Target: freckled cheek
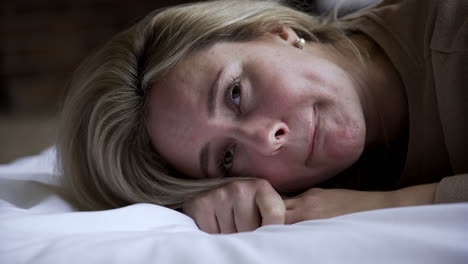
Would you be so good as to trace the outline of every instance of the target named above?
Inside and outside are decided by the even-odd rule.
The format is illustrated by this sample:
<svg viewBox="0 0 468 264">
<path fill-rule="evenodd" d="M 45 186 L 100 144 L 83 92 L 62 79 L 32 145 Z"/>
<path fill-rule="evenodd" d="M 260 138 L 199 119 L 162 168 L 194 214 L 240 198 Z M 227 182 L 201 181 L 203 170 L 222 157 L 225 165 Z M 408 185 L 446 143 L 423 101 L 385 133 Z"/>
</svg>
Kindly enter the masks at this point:
<svg viewBox="0 0 468 264">
<path fill-rule="evenodd" d="M 277 114 L 282 114 L 289 109 L 290 109 L 291 105 L 298 105 L 296 104 L 302 100 L 298 97 L 295 90 L 287 86 L 283 86 L 281 87 L 270 87 L 272 89 L 264 90 L 257 100 L 257 105 L 262 107 L 263 110 L 266 111 L 265 113 L 271 116 Z"/>
<path fill-rule="evenodd" d="M 299 84 L 297 78 L 293 78 L 284 73 L 283 69 L 279 70 L 271 69 L 266 72 L 258 72 L 251 80 L 251 84 L 257 93 L 261 94 L 263 98 L 269 101 L 273 100 L 279 97 L 287 97 L 292 95 L 294 90 Z M 271 68 L 271 65 L 265 65 L 264 68 Z"/>
</svg>

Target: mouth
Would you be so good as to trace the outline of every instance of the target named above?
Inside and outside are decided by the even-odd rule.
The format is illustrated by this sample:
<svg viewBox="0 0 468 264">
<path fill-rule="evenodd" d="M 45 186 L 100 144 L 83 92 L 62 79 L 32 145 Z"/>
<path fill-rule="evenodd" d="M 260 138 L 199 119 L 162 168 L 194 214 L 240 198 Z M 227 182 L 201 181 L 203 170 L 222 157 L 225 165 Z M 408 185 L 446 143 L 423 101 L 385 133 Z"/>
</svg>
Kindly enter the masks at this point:
<svg viewBox="0 0 468 264">
<path fill-rule="evenodd" d="M 309 153 L 306 160 L 306 165 L 309 165 L 310 161 L 313 156 L 314 151 L 316 143 L 318 123 L 318 117 L 316 109 L 316 106 L 314 105 L 312 113 L 312 120 L 311 125 L 310 132 L 308 135 L 310 136 L 310 140 L 308 146 L 309 147 L 308 149 Z"/>
</svg>

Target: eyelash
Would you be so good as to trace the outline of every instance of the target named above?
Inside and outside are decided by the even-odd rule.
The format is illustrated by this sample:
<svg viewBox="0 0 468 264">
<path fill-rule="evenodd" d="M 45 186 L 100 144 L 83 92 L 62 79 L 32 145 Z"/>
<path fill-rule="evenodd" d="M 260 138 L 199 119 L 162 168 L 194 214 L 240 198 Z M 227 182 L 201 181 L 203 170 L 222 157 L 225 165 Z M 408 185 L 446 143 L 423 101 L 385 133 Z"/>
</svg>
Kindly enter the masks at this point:
<svg viewBox="0 0 468 264">
<path fill-rule="evenodd" d="M 222 151 L 218 158 L 217 163 L 219 170 L 220 170 L 223 177 L 226 177 L 230 175 L 230 171 L 233 165 L 234 158 L 236 145 L 235 144 L 227 147 L 225 151 Z M 226 155 L 229 151 L 232 151 L 231 157 L 230 164 L 229 168 L 227 168 L 225 163 Z"/>
<path fill-rule="evenodd" d="M 242 85 L 238 78 L 235 78 L 233 77 L 230 83 L 228 88 L 226 90 L 225 96 L 225 100 L 226 104 L 231 106 L 235 108 L 236 112 L 239 114 L 241 113 L 242 95 Z M 231 97 L 233 90 L 237 87 L 238 87 L 240 100 L 238 105 L 234 104 Z"/>
<path fill-rule="evenodd" d="M 225 98 L 226 104 L 227 104 L 235 108 L 237 114 L 241 114 L 242 92 L 242 86 L 240 81 L 236 78 L 232 78 L 228 88 L 226 89 Z M 223 176 L 229 176 L 231 168 L 233 167 L 233 165 L 235 154 L 235 150 L 236 144 L 230 145 L 223 150 L 219 156 L 217 162 L 218 167 L 221 172 Z M 237 86 L 239 90 L 239 103 L 236 105 L 233 101 L 232 95 L 233 91 Z M 227 157 L 226 154 L 228 153 L 232 153 L 230 159 L 230 164 L 228 169 L 225 163 Z"/>
</svg>

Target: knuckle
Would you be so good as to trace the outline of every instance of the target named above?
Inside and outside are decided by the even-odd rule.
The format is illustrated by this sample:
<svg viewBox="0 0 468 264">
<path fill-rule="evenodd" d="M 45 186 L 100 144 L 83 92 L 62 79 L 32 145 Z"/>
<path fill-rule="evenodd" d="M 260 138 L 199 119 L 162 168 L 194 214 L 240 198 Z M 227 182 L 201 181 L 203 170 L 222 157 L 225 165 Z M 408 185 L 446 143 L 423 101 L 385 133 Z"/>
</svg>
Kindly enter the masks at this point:
<svg viewBox="0 0 468 264">
<path fill-rule="evenodd" d="M 257 179 L 255 180 L 255 184 L 258 190 L 259 189 L 269 189 L 273 187 L 271 185 L 267 180 L 263 179 Z"/>
<path fill-rule="evenodd" d="M 212 198 L 211 200 L 209 196 L 203 196 L 205 197 L 201 197 L 195 201 L 194 202 L 194 206 L 198 208 L 204 208 L 208 206 L 211 206 L 212 202 Z"/>
<path fill-rule="evenodd" d="M 219 190 L 213 190 L 215 191 L 211 191 L 199 194 L 192 198 L 185 201 L 183 205 L 184 208 L 189 208 L 196 209 L 205 208 L 209 206 L 212 206 L 215 201 L 220 197 L 223 196 L 222 192 Z"/>
<path fill-rule="evenodd" d="M 277 218 L 281 218 L 285 216 L 285 212 L 286 212 L 284 205 L 282 206 L 281 204 L 277 204 L 274 206 L 272 206 L 266 209 L 266 214 L 270 217 Z"/>
<path fill-rule="evenodd" d="M 235 192 L 242 191 L 245 189 L 245 184 L 241 181 L 235 181 L 231 183 L 228 186 L 231 192 Z"/>
<path fill-rule="evenodd" d="M 250 183 L 246 181 L 242 182 L 243 181 L 236 181 L 235 183 L 234 181 L 230 187 L 230 192 L 234 199 L 235 198 L 241 199 L 245 197 L 246 197 L 255 190 L 252 188 Z"/>
<path fill-rule="evenodd" d="M 225 201 L 227 199 L 228 195 L 226 190 L 224 189 L 226 188 L 220 188 L 213 190 L 212 196 L 211 194 L 209 198 L 209 199 L 213 201 L 213 200 L 217 202 L 221 201 Z"/>
</svg>

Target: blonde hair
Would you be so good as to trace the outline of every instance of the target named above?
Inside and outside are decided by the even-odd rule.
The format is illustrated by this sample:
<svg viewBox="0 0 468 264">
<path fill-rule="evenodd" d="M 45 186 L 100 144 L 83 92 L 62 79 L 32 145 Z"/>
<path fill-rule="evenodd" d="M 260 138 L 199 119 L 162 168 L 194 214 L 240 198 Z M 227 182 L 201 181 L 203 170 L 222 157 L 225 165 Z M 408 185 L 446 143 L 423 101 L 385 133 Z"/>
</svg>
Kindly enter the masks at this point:
<svg viewBox="0 0 468 264">
<path fill-rule="evenodd" d="M 280 26 L 289 26 L 301 37 L 309 41 L 330 42 L 337 40 L 347 40 L 347 30 L 340 21 L 325 21 L 282 5 L 276 1 L 241 0 L 237 1 L 221 0 L 178 6 L 154 11 L 131 28 L 117 35 L 100 50 L 84 62 L 74 74 L 64 106 L 59 138 L 57 146 L 60 165 L 65 181 L 70 187 L 81 209 L 94 210 L 114 208 L 136 203 L 151 203 L 179 209 L 184 201 L 199 193 L 219 186 L 234 179 L 186 179 L 168 164 L 151 145 L 145 123 L 147 100 L 151 85 L 190 53 L 220 41 L 248 41 L 273 31 Z"/>
</svg>

